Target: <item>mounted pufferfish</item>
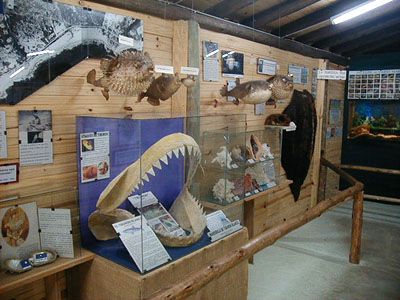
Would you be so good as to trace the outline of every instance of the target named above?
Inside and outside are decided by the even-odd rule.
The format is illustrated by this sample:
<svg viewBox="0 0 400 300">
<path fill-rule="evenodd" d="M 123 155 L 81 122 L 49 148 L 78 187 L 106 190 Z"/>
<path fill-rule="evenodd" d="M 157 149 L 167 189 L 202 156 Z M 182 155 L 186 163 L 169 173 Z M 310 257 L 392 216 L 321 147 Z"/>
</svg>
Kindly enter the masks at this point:
<svg viewBox="0 0 400 300">
<path fill-rule="evenodd" d="M 258 104 L 266 102 L 271 96 L 272 92 L 273 84 L 268 82 L 264 80 L 258 80 L 254 81 L 251 81 L 239 84 L 233 89 L 229 91 L 227 89 L 227 85 L 225 85 L 221 88 L 220 93 L 223 96 L 230 96 L 235 98 L 234 104 L 238 105 L 240 100 L 248 104 Z"/>
<path fill-rule="evenodd" d="M 276 100 L 287 99 L 291 99 L 291 98 L 293 91 L 294 84 L 293 83 L 293 74 L 288 74 L 287 76 L 278 74 L 276 74 L 267 80 L 267 82 L 271 83 L 273 85 L 272 88 L 272 92 L 271 99 Z"/>
<path fill-rule="evenodd" d="M 87 82 L 97 87 L 103 87 L 102 93 L 107 101 L 109 98 L 109 89 L 113 90 L 119 94 L 127 96 L 134 96 L 138 95 L 149 87 L 153 80 L 153 74 L 154 66 L 152 60 L 147 52 L 141 52 L 134 50 L 125 50 L 115 57 L 108 59 L 101 59 L 100 64 L 100 68 L 104 76 L 97 80 L 96 79 L 96 70 L 94 69 L 89 72 L 87 76 Z"/>
</svg>

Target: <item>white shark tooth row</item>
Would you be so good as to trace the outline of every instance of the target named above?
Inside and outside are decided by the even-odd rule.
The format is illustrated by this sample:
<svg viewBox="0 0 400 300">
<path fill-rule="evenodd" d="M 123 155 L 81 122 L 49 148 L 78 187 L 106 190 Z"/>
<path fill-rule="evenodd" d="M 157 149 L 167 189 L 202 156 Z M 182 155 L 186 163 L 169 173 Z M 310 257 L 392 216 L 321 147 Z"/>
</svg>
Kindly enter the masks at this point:
<svg viewBox="0 0 400 300">
<path fill-rule="evenodd" d="M 144 173 L 141 177 L 140 183 L 137 184 L 134 188 L 132 192 L 135 192 L 138 188 L 139 190 L 139 185 L 144 185 L 144 181 L 149 182 L 150 180 L 148 174 L 155 176 L 155 174 L 154 167 L 160 169 L 161 171 L 162 167 L 160 161 L 164 162 L 164 164 L 168 165 L 168 158 L 172 160 L 172 155 L 174 154 L 176 158 L 179 158 L 179 154 L 181 154 L 184 158 L 185 156 L 185 147 L 186 147 L 189 154 L 190 155 L 194 156 L 197 160 L 200 160 L 201 156 L 201 152 L 200 152 L 199 148 L 188 145 L 184 145 L 179 148 L 172 150 L 155 162 L 151 168 L 145 172 Z"/>
</svg>

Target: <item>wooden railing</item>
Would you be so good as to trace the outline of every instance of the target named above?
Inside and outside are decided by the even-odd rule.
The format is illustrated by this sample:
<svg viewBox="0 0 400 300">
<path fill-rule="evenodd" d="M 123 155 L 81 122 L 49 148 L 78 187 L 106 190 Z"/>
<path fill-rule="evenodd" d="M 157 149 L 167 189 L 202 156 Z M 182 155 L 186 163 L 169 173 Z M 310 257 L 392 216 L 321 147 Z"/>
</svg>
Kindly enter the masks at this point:
<svg viewBox="0 0 400 300">
<path fill-rule="evenodd" d="M 353 177 L 323 158 L 321 158 L 321 164 L 331 169 L 353 185 L 345 190 L 341 191 L 336 195 L 319 203 L 315 206 L 303 214 L 292 218 L 283 223 L 265 231 L 242 246 L 237 249 L 218 259 L 209 265 L 187 276 L 186 279 L 167 289 L 159 291 L 147 300 L 174 300 L 185 299 L 208 283 L 217 278 L 241 262 L 248 259 L 259 251 L 273 244 L 280 238 L 314 219 L 332 207 L 353 198 L 353 216 L 351 242 L 351 246 L 349 260 L 351 263 L 358 264 L 360 260 L 360 253 L 362 222 L 363 202 L 363 184 L 359 182 Z"/>
</svg>

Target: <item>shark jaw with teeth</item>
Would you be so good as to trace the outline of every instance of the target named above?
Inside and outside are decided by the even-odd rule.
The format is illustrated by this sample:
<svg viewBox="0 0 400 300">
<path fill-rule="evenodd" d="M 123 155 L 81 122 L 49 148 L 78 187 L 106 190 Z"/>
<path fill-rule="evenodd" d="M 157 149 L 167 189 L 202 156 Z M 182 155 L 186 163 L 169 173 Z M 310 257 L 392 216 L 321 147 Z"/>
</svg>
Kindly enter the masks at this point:
<svg viewBox="0 0 400 300">
<path fill-rule="evenodd" d="M 156 233 L 164 245 L 172 247 L 182 247 L 190 245 L 196 242 L 201 238 L 206 225 L 205 215 L 200 204 L 190 193 L 188 188 L 199 164 L 201 159 L 201 154 L 200 149 L 195 140 L 190 136 L 180 133 L 175 133 L 164 137 L 147 149 L 137 161 L 130 165 L 111 181 L 101 194 L 96 205 L 98 209 L 89 218 L 89 227 L 96 238 L 101 240 L 105 240 L 118 237 L 116 235 L 110 236 L 103 234 L 113 222 L 122 220 L 127 217 L 125 212 L 123 218 L 120 214 L 121 209 L 117 209 L 123 202 L 145 182 L 149 182 L 151 178 L 155 176 L 155 168 L 162 169 L 161 161 L 168 166 L 168 159 L 171 159 L 174 154 L 178 159 L 180 155 L 186 157 L 188 167 L 188 171 L 185 183 L 182 190 L 179 195 L 175 200 L 169 211 L 182 228 L 190 233 L 185 236 L 177 236 L 156 230 Z"/>
</svg>

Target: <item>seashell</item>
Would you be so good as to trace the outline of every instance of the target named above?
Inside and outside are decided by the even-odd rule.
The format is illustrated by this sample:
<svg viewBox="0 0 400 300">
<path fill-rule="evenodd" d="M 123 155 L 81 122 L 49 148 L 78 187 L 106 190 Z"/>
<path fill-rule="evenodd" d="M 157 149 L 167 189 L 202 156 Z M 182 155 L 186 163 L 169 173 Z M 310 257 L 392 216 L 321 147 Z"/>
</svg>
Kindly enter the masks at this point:
<svg viewBox="0 0 400 300">
<path fill-rule="evenodd" d="M 57 256 L 57 255 L 56 251 L 48 249 L 44 250 L 41 250 L 33 252 L 30 256 L 29 261 L 32 265 L 32 266 L 37 267 L 54 262 L 56 260 Z"/>
<path fill-rule="evenodd" d="M 27 260 L 23 260 L 16 258 L 8 258 L 10 259 L 6 259 L 4 262 L 5 269 L 12 273 L 22 273 L 28 271 L 32 269 L 32 266 L 30 262 L 26 259 Z"/>
</svg>

